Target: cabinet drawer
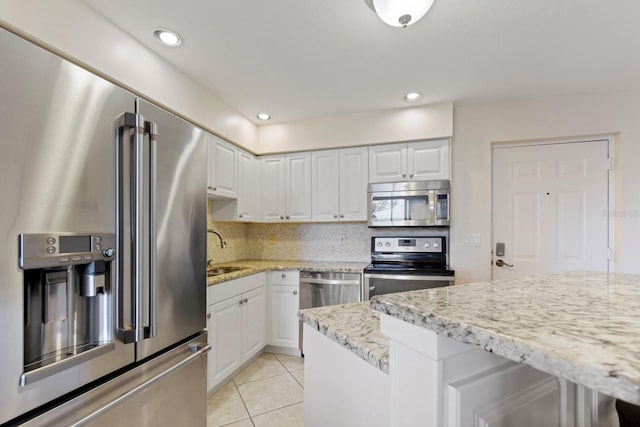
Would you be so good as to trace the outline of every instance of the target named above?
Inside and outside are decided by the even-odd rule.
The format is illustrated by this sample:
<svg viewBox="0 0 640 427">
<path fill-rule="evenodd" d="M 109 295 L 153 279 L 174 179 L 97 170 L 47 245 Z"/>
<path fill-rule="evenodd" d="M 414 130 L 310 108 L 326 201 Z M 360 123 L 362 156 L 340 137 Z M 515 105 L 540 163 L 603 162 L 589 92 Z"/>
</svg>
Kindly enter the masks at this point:
<svg viewBox="0 0 640 427">
<path fill-rule="evenodd" d="M 299 270 L 285 270 L 283 271 L 271 271 L 268 273 L 269 275 L 268 283 L 270 284 L 292 286 L 299 286 Z"/>
</svg>

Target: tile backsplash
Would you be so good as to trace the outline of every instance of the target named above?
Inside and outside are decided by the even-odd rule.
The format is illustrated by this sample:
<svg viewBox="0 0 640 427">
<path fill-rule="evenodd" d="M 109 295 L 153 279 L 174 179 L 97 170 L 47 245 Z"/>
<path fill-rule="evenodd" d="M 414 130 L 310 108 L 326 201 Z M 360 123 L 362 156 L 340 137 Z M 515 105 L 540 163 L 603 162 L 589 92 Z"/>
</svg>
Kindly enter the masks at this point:
<svg viewBox="0 0 640 427">
<path fill-rule="evenodd" d="M 398 229 L 368 228 L 366 223 L 259 223 L 218 222 L 209 217 L 209 228 L 219 232 L 227 243 L 227 248 L 221 251 L 218 236 L 208 233 L 208 258 L 217 262 L 228 262 L 245 259 L 324 261 L 364 262 L 370 261 L 370 242 L 372 236 L 399 235 L 413 236 L 438 235 L 444 233 L 448 237 L 448 229 L 420 229 L 408 228 Z M 344 236 L 344 244 L 340 244 L 341 236 Z"/>
</svg>

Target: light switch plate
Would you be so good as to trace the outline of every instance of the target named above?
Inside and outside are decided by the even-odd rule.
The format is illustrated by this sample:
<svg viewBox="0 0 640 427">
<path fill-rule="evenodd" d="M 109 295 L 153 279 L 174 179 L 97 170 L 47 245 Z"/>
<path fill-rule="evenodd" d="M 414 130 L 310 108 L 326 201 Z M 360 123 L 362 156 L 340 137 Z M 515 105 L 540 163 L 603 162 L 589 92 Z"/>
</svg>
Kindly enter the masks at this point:
<svg viewBox="0 0 640 427">
<path fill-rule="evenodd" d="M 463 246 L 470 247 L 480 247 L 481 245 L 481 239 L 479 234 L 465 234 L 467 235 L 463 235 Z"/>
</svg>

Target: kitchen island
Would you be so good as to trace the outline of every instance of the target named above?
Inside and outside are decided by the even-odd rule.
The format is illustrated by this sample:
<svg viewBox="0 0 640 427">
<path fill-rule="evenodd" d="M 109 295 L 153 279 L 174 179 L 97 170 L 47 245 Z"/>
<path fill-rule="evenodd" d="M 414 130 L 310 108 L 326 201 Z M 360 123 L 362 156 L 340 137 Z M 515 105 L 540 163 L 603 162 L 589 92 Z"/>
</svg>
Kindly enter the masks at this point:
<svg viewBox="0 0 640 427">
<path fill-rule="evenodd" d="M 613 397 L 640 404 L 640 335 L 637 331 L 640 320 L 640 275 L 575 272 L 376 296 L 371 301 L 371 308 L 380 314 L 380 332 L 389 339 L 388 355 L 390 415 L 385 425 L 408 427 L 422 425 L 437 426 L 498 425 L 539 426 L 617 426 Z M 307 320 L 312 314 L 306 311 L 300 314 L 308 329 L 323 334 L 323 321 L 319 312 L 314 319 L 315 327 Z M 314 389 L 314 384 L 306 383 L 306 391 Z"/>
</svg>

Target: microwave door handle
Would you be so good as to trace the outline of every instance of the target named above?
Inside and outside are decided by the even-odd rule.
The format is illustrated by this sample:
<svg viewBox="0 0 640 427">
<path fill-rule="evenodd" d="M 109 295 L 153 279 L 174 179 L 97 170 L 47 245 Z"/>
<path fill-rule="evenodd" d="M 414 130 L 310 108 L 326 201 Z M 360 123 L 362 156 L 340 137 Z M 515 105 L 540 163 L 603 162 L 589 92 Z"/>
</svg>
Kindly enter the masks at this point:
<svg viewBox="0 0 640 427">
<path fill-rule="evenodd" d="M 125 343 L 139 342 L 143 337 L 143 315 L 141 304 L 143 297 L 142 293 L 143 271 L 140 267 L 140 261 L 142 254 L 142 243 L 140 237 L 142 221 L 141 215 L 142 201 L 142 176 L 144 167 L 142 155 L 144 134 L 144 118 L 138 114 L 126 112 L 116 118 L 117 136 L 116 146 L 117 154 L 117 175 L 117 243 L 119 258 L 116 277 L 117 285 L 115 290 L 119 293 L 116 320 L 116 329 L 118 337 Z M 125 292 L 124 283 L 131 283 L 130 292 Z"/>
<path fill-rule="evenodd" d="M 149 226 L 148 230 L 149 236 L 149 325 L 144 328 L 144 338 L 151 338 L 156 336 L 157 332 L 157 318 L 156 314 L 157 302 L 157 285 L 156 276 L 157 258 L 156 223 L 157 217 L 156 213 L 157 189 L 156 181 L 157 177 L 157 149 L 158 127 L 155 122 L 145 121 L 145 132 L 149 138 Z"/>
</svg>

